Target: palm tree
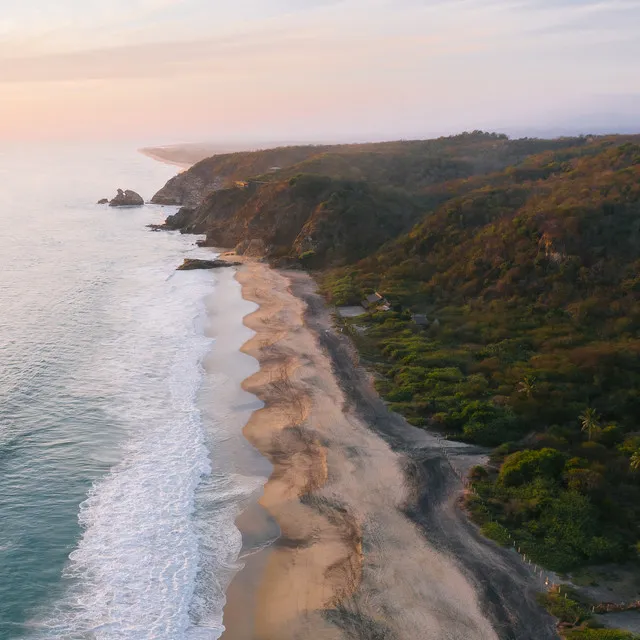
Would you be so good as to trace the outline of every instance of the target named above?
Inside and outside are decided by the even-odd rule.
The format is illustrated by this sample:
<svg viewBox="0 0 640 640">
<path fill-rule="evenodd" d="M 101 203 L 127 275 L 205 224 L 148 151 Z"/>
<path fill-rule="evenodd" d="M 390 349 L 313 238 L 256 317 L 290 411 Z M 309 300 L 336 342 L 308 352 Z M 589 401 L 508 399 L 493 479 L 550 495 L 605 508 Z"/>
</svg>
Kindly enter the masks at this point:
<svg viewBox="0 0 640 640">
<path fill-rule="evenodd" d="M 594 434 L 598 433 L 601 429 L 599 421 L 600 417 L 596 410 L 592 408 L 587 408 L 579 417 L 582 427 L 582 431 L 588 433 L 588 440 L 591 441 Z"/>
<path fill-rule="evenodd" d="M 536 390 L 536 384 L 535 377 L 525 376 L 523 380 L 518 384 L 517 391 L 527 396 L 527 398 L 531 398 Z"/>
<path fill-rule="evenodd" d="M 640 449 L 632 454 L 630 461 L 630 467 L 632 470 L 637 472 L 640 471 Z"/>
</svg>

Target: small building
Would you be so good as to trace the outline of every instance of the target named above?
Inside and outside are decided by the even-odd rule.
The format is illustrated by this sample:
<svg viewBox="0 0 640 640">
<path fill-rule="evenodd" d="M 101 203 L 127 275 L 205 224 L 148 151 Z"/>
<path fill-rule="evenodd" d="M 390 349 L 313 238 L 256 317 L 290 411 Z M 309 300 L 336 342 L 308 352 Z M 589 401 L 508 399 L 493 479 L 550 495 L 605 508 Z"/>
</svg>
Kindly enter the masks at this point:
<svg viewBox="0 0 640 640">
<path fill-rule="evenodd" d="M 368 295 L 362 302 L 362 306 L 366 309 L 376 306 L 384 301 L 384 299 L 379 293 L 375 292 L 375 293 Z"/>
<path fill-rule="evenodd" d="M 427 326 L 429 325 L 429 321 L 427 315 L 423 314 L 412 314 L 412 319 L 415 324 L 419 326 Z"/>
<path fill-rule="evenodd" d="M 281 167 L 277 166 L 275 166 L 268 169 L 268 173 L 275 173 L 281 170 Z"/>
<path fill-rule="evenodd" d="M 377 292 L 376 292 L 366 297 L 366 299 L 361 302 L 363 308 L 370 311 L 374 310 L 387 312 L 391 310 L 391 305 L 387 299 Z"/>
</svg>

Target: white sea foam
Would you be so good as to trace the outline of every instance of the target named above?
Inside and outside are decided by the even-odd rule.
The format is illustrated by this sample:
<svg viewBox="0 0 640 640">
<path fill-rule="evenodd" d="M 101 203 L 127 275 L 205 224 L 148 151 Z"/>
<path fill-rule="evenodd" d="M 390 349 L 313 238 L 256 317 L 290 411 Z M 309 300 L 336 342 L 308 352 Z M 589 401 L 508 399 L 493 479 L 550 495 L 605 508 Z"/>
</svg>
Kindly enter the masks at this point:
<svg viewBox="0 0 640 640">
<path fill-rule="evenodd" d="M 116 330 L 106 341 L 86 375 L 86 386 L 107 395 L 109 410 L 126 433 L 120 462 L 91 489 L 78 515 L 84 532 L 65 569 L 71 586 L 52 614 L 38 624 L 38 638 L 94 638 L 98 640 L 123 640 L 203 638 L 214 640 L 221 635 L 225 582 L 216 585 L 216 572 L 237 558 L 242 540 L 234 524 L 238 499 L 254 490 L 239 478 L 209 476 L 210 498 L 217 505 L 206 526 L 199 526 L 195 517 L 197 487 L 211 472 L 201 418 L 195 399 L 203 377 L 201 361 L 213 342 L 203 335 L 204 296 L 213 289 L 210 273 L 172 274 L 173 262 L 162 269 L 148 267 L 128 276 L 122 306 L 112 310 Z M 206 572 L 209 586 L 194 599 L 198 572 Z M 190 614 L 193 605 L 199 610 L 195 625 Z M 122 327 L 122 318 L 128 318 L 128 326 Z"/>
</svg>

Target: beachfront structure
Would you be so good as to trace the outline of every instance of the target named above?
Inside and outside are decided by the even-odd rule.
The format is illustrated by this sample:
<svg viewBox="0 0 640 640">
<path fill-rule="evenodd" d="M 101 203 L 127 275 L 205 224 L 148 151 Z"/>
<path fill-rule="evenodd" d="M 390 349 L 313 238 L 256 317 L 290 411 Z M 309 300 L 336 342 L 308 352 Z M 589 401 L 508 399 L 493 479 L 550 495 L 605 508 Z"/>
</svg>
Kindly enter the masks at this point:
<svg viewBox="0 0 640 640">
<path fill-rule="evenodd" d="M 384 311 L 389 311 L 391 307 L 390 303 L 380 294 L 376 291 L 375 293 L 368 295 L 361 303 L 363 307 L 368 310 L 376 309 Z"/>
</svg>

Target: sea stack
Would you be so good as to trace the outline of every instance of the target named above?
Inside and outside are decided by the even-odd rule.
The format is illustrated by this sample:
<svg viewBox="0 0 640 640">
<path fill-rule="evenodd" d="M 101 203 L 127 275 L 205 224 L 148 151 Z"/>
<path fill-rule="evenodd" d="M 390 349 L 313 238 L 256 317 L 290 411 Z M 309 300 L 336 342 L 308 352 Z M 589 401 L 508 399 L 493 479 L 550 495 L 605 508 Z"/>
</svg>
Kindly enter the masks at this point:
<svg viewBox="0 0 640 640">
<path fill-rule="evenodd" d="M 109 202 L 109 206 L 114 207 L 125 207 L 144 206 L 144 199 L 137 193 L 135 191 L 118 189 L 117 195 Z"/>
</svg>

